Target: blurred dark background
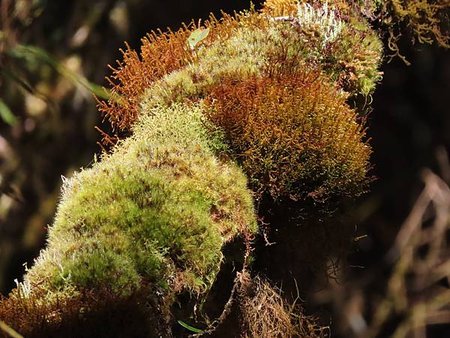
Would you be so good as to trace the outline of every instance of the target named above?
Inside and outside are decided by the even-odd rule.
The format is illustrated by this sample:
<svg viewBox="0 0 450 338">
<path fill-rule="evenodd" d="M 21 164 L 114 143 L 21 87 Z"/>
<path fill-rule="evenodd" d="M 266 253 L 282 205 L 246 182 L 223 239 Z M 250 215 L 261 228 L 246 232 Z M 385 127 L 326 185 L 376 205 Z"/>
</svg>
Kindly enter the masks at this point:
<svg viewBox="0 0 450 338">
<path fill-rule="evenodd" d="M 99 143 L 101 138 L 94 125 L 108 131 L 108 126 L 97 112 L 92 94 L 86 87 L 95 88 L 94 84 L 106 87 L 105 76 L 111 74 L 106 65 L 114 65 L 126 40 L 133 48 L 139 48 L 139 39 L 152 29 L 170 27 L 174 29 L 191 19 L 207 18 L 210 11 L 219 17 L 221 8 L 226 12 L 248 8 L 249 1 L 205 0 L 178 1 L 124 0 L 86 0 L 68 1 L 46 0 L 1 0 L 0 5 L 0 247 L 0 293 L 7 294 L 23 274 L 25 261 L 29 266 L 45 243 L 46 229 L 52 221 L 61 183 L 61 175 L 69 176 L 71 172 L 90 163 L 94 155 L 102 152 Z M 373 150 L 373 175 L 377 177 L 369 193 L 357 201 L 352 221 L 358 234 L 363 236 L 348 259 L 352 266 L 360 267 L 350 270 L 350 278 L 379 265 L 423 186 L 420 175 L 423 168 L 430 168 L 448 180 L 448 174 L 443 168 L 450 145 L 450 51 L 433 46 L 411 45 L 409 36 L 405 35 L 400 41 L 401 51 L 413 65 L 407 67 L 398 57 L 383 65 L 384 78 L 373 96 L 373 110 L 368 117 L 368 133 Z"/>
</svg>

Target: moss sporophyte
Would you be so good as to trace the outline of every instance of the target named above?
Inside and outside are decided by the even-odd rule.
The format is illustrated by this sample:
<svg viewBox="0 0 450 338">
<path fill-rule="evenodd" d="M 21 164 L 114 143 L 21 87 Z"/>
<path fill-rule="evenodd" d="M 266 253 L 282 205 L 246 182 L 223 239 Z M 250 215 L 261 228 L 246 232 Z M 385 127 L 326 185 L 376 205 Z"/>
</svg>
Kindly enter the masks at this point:
<svg viewBox="0 0 450 338">
<path fill-rule="evenodd" d="M 119 305 L 143 313 L 149 334 L 161 334 L 171 321 L 170 310 L 180 294 L 187 292 L 201 300 L 210 289 L 221 267 L 224 245 L 238 238 L 250 239 L 258 232 L 256 203 L 264 198 L 274 203 L 301 203 L 310 200 L 320 205 L 363 194 L 370 179 L 370 146 L 367 142 L 365 121 L 357 107 L 350 105 L 351 97 L 371 95 L 381 76 L 379 69 L 383 53 L 382 42 L 369 23 L 370 15 L 387 8 L 376 1 L 318 1 L 268 0 L 261 12 L 253 9 L 219 19 L 212 17 L 202 25 L 193 22 L 175 32 L 151 33 L 143 39 L 140 53 L 127 47 L 110 80 L 114 96 L 108 101 L 99 101 L 99 109 L 111 123 L 114 130 L 131 136 L 121 140 L 98 162 L 66 179 L 54 222 L 49 228 L 47 244 L 25 276 L 24 282 L 0 303 L 0 318 L 27 336 L 64 328 L 71 321 L 111 312 Z M 392 0 L 393 14 L 403 18 L 407 16 Z"/>
</svg>

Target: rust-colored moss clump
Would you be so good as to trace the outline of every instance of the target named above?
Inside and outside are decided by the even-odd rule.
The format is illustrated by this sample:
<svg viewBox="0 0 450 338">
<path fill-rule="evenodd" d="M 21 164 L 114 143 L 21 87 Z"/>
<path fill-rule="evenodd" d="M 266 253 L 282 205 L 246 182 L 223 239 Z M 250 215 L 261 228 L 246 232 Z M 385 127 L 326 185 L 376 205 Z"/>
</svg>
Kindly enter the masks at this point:
<svg viewBox="0 0 450 338">
<path fill-rule="evenodd" d="M 117 62 L 117 67 L 110 67 L 113 73 L 107 79 L 111 87 L 112 97 L 107 101 L 99 100 L 98 109 L 110 122 L 114 130 L 121 132 L 128 132 L 139 116 L 140 104 L 144 92 L 153 84 L 165 76 L 188 65 L 196 59 L 197 55 L 190 48 L 187 42 L 190 35 L 197 29 L 209 29 L 209 34 L 201 41 L 201 45 L 208 45 L 217 40 L 226 39 L 238 23 L 237 17 L 224 14 L 220 20 L 211 15 L 209 20 L 202 24 L 193 22 L 189 25 L 185 25 L 176 32 L 170 30 L 164 33 L 160 31 L 150 33 L 141 40 L 142 44 L 140 53 L 130 48 L 127 43 L 126 49 L 122 50 L 123 60 Z"/>
<path fill-rule="evenodd" d="M 309 196 L 317 200 L 323 200 L 333 197 L 353 196 L 362 193 L 366 187 L 367 180 L 366 175 L 369 165 L 370 148 L 364 142 L 364 127 L 357 115 L 346 103 L 347 95 L 334 85 L 323 75 L 316 71 L 304 71 L 290 75 L 272 75 L 271 77 L 253 78 L 240 82 L 226 80 L 212 91 L 208 100 L 210 107 L 210 119 L 224 129 L 227 141 L 232 152 L 247 174 L 254 189 L 261 194 L 269 194 L 275 199 L 302 199 Z"/>
<path fill-rule="evenodd" d="M 298 6 L 299 0 L 292 1 L 294 0 L 267 0 L 264 4 L 263 12 L 273 17 L 292 16 L 296 14 Z"/>
<path fill-rule="evenodd" d="M 100 101 L 98 108 L 108 119 L 113 127 L 121 131 L 126 131 L 135 121 L 138 115 L 139 102 L 144 91 L 154 82 L 169 73 L 184 66 L 189 62 L 191 55 L 187 49 L 186 42 L 191 30 L 187 25 L 176 32 L 158 33 L 152 32 L 142 39 L 142 45 L 140 54 L 128 46 L 126 50 L 122 51 L 123 57 L 123 61 L 118 61 L 118 68 L 111 67 L 113 73 L 108 79 L 111 86 L 112 98 L 107 101 Z"/>
</svg>

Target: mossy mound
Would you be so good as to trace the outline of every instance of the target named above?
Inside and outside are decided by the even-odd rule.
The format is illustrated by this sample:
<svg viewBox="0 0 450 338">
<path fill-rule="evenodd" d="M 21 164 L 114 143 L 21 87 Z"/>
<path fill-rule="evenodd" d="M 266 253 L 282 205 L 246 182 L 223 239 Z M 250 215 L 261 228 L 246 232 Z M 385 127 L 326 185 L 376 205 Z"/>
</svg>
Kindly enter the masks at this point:
<svg viewBox="0 0 450 338">
<path fill-rule="evenodd" d="M 361 93 L 368 95 L 373 89 L 380 76 L 377 69 L 381 53 L 381 45 L 376 35 L 360 17 L 342 21 L 337 31 L 333 32 L 329 22 L 321 26 L 309 17 L 308 25 L 302 24 L 301 17 L 276 19 L 264 13 L 249 12 L 241 15 L 231 31 L 224 37 L 205 42 L 195 52 L 195 58 L 189 65 L 165 76 L 151 85 L 142 96 L 142 115 L 155 106 L 169 106 L 174 103 L 207 102 L 206 114 L 225 134 L 231 157 L 236 158 L 250 179 L 253 190 L 259 193 L 268 193 L 276 200 L 303 200 L 311 197 L 316 201 L 323 201 L 329 198 L 339 199 L 356 196 L 365 191 L 368 181 L 370 148 L 365 142 L 363 121 L 346 103 L 350 95 Z M 225 97 L 220 97 L 226 86 L 230 87 Z M 325 14 L 334 18 L 331 10 L 323 9 Z M 319 9 L 311 9 L 313 17 L 318 14 Z M 317 134 L 316 130 L 320 125 L 320 136 L 310 137 Z M 280 100 L 290 102 L 282 107 Z M 267 85 L 272 88 L 268 92 L 263 88 Z M 360 49 L 363 54 L 351 53 Z"/>
<path fill-rule="evenodd" d="M 153 33 L 143 39 L 140 54 L 128 48 L 124 53 L 123 61 L 119 62 L 110 79 L 115 96 L 107 102 L 100 102 L 100 109 L 118 131 L 130 131 L 139 115 L 145 113 L 146 109 L 141 109 L 141 102 L 170 104 L 175 101 L 196 100 L 202 97 L 224 77 L 243 80 L 249 77 L 263 75 L 267 70 L 275 65 L 286 67 L 300 65 L 317 66 L 342 88 L 352 95 L 370 95 L 382 76 L 378 69 L 381 62 L 383 49 L 380 39 L 358 9 L 349 6 L 350 1 L 316 2 L 313 6 L 297 0 L 268 0 L 261 12 L 250 10 L 231 16 L 226 15 L 220 20 L 212 17 L 201 26 L 193 23 L 184 27 L 177 32 Z M 208 32 L 191 48 L 187 42 L 191 34 L 206 30 Z"/>
<path fill-rule="evenodd" d="M 346 102 L 351 95 L 370 94 L 379 78 L 378 67 L 382 51 L 378 38 L 361 15 L 351 11 L 339 0 L 334 8 L 318 1 L 311 5 L 290 1 L 269 1 L 262 12 L 252 10 L 221 20 L 211 19 L 202 27 L 192 23 L 174 33 L 152 34 L 144 40 L 140 54 L 129 49 L 124 52 L 124 60 L 112 74 L 113 94 L 110 102 L 101 102 L 100 107 L 117 131 L 131 136 L 117 143 L 111 153 L 66 181 L 54 224 L 49 229 L 48 244 L 11 297 L 0 304 L 0 316 L 13 326 L 44 332 L 41 326 L 58 327 L 76 313 L 82 315 L 108 308 L 108 302 L 100 304 L 95 295 L 107 294 L 111 304 L 129 304 L 127 300 L 143 294 L 142 305 L 150 304 L 149 324 L 167 325 L 171 307 L 179 293 L 185 291 L 196 296 L 204 295 L 215 280 L 221 264 L 223 245 L 238 236 L 251 237 L 257 230 L 253 198 L 268 194 L 277 202 L 301 203 L 308 199 L 322 201 L 357 196 L 365 190 L 368 180 L 370 147 L 366 144 L 363 121 Z M 30 304 L 42 315 L 22 321 Z M 59 304 L 68 304 L 68 309 L 61 310 Z M 253 193 L 247 186 L 247 176 Z"/>
<path fill-rule="evenodd" d="M 249 177 L 252 188 L 261 196 L 269 194 L 273 200 L 282 201 L 291 200 L 298 201 L 310 197 L 317 201 L 361 194 L 367 186 L 367 172 L 370 166 L 369 159 L 371 150 L 364 142 L 364 126 L 358 122 L 357 114 L 346 104 L 347 95 L 330 83 L 326 77 L 312 70 L 307 71 L 303 70 L 291 75 L 282 74 L 261 78 L 253 78 L 240 82 L 225 80 L 211 92 L 209 100 L 210 104 L 209 114 L 212 121 L 223 128 L 232 153 Z"/>
<path fill-rule="evenodd" d="M 172 105 L 171 109 L 155 109 L 140 121 L 133 136 L 121 143 L 113 153 L 91 167 L 76 174 L 65 182 L 62 197 L 54 223 L 49 231 L 48 244 L 26 276 L 22 288 L 28 290 L 23 296 L 23 301 L 34 297 L 35 286 L 48 293 L 38 302 L 52 308 L 48 303 L 70 300 L 88 292 L 100 292 L 105 288 L 119 300 L 141 292 L 142 285 L 151 285 L 154 292 L 148 296 L 163 309 L 168 310 L 178 292 L 187 291 L 198 295 L 206 292 L 214 281 L 222 260 L 222 245 L 239 235 L 251 235 L 257 230 L 252 199 L 245 176 L 235 164 L 221 162 L 214 155 L 213 149 L 222 144 L 218 133 L 216 138 L 206 131 L 200 107 Z M 47 313 L 48 322 L 58 319 L 57 313 Z"/>
</svg>

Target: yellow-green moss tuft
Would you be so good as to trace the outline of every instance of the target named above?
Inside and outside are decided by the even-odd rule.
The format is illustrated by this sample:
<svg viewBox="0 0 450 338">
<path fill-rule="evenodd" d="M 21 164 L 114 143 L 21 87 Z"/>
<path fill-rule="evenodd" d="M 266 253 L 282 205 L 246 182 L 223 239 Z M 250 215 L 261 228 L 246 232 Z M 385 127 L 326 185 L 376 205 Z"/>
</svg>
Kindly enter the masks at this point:
<svg viewBox="0 0 450 338">
<path fill-rule="evenodd" d="M 284 49 L 278 48 L 274 50 L 271 64 L 277 61 L 277 56 L 281 50 L 291 50 L 290 57 L 296 56 L 295 64 L 305 60 L 310 64 L 319 64 L 331 78 L 339 84 L 344 90 L 353 95 L 362 94 L 367 96 L 373 92 L 377 83 L 382 78 L 379 69 L 383 53 L 382 43 L 377 34 L 370 26 L 367 20 L 362 13 L 362 4 L 357 4 L 352 1 L 316 1 L 313 5 L 306 1 L 290 0 L 273 0 L 266 2 L 263 12 L 284 23 L 285 27 L 277 27 L 277 39 Z M 364 6 L 368 6 L 365 2 Z"/>
</svg>

